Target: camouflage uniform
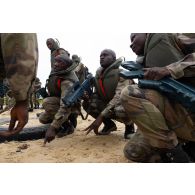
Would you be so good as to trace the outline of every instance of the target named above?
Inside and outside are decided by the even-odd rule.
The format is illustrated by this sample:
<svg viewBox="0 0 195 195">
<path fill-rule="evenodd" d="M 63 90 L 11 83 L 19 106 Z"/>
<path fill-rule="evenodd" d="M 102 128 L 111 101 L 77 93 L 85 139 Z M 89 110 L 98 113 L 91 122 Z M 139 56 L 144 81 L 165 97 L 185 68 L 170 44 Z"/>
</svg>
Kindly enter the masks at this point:
<svg viewBox="0 0 195 195">
<path fill-rule="evenodd" d="M 29 101 L 30 110 L 32 111 L 34 107 L 35 109 L 38 108 L 39 108 L 39 103 L 37 97 L 36 91 L 41 88 L 41 83 L 39 79 L 40 78 L 36 78 L 31 90 Z"/>
<path fill-rule="evenodd" d="M 89 103 L 90 104 L 83 103 L 83 108 L 91 115 L 95 118 L 101 113 L 104 118 L 110 118 L 115 119 L 123 123 L 127 124 L 131 124 L 131 123 L 127 117 L 126 113 L 123 107 L 120 102 L 120 98 L 121 90 L 126 86 L 133 83 L 133 81 L 131 80 L 127 80 L 120 77 L 119 78 L 119 73 L 122 69 L 118 69 L 122 62 L 122 59 L 118 59 L 111 65 L 107 68 L 101 78 L 100 76 L 103 68 L 101 67 L 97 70 L 95 78 L 95 91 Z M 104 87 L 103 85 L 104 90 L 102 90 L 101 86 L 100 88 L 99 79 L 102 78 L 102 83 L 104 83 Z"/>
<path fill-rule="evenodd" d="M 33 102 L 34 106 L 35 109 L 39 108 L 39 103 L 38 99 L 37 90 L 39 90 L 41 87 L 41 83 L 39 78 L 36 78 L 35 81 L 33 88 L 34 89 L 32 97 Z"/>
<path fill-rule="evenodd" d="M 47 41 L 51 41 L 52 43 L 52 48 L 50 49 L 51 51 L 51 60 L 50 58 L 51 64 L 51 73 L 53 70 L 55 62 L 55 58 L 57 55 L 64 54 L 68 56 L 70 55 L 68 51 L 62 48 L 60 48 L 59 44 L 60 43 L 55 40 L 51 38 L 50 38 L 48 39 L 47 40 Z"/>
<path fill-rule="evenodd" d="M 76 111 L 76 108 L 71 107 L 69 108 L 64 107 L 64 105 L 62 101 L 62 98 L 67 94 L 68 94 L 73 85 L 78 79 L 73 69 L 71 69 L 65 73 L 60 74 L 55 77 L 54 71 L 52 75 L 54 76 L 50 75 L 50 79 L 54 79 L 55 80 L 53 83 L 49 84 L 50 86 L 48 91 L 50 92 L 50 97 L 45 98 L 43 101 L 43 105 L 42 105 L 45 110 L 45 112 L 40 114 L 39 119 L 42 124 L 51 123 L 51 126 L 55 128 L 55 129 L 59 129 L 64 122 L 67 121 L 68 118 L 71 113 Z M 75 67 L 74 63 L 71 67 Z M 59 84 L 59 82 L 60 83 L 60 87 Z M 64 55 L 59 55 L 62 56 Z M 59 81 L 60 78 L 60 82 Z"/>
<path fill-rule="evenodd" d="M 86 78 L 88 71 L 87 67 L 82 63 L 81 64 L 81 59 L 77 56 L 79 55 L 72 55 L 72 58 L 73 62 L 78 63 L 78 65 L 75 69 L 75 72 L 81 84 L 82 82 L 83 84 L 83 82 Z"/>
<path fill-rule="evenodd" d="M 36 34 L 32 33 L 0 33 L 0 49 L 1 47 L 0 56 L 0 80 L 2 80 L 6 77 L 9 83 L 10 88 L 16 101 L 22 101 L 27 99 L 29 94 L 30 89 L 34 80 L 36 76 L 38 60 L 38 51 L 37 38 Z"/>
<path fill-rule="evenodd" d="M 131 139 L 124 149 L 124 152 L 127 158 L 135 161 L 146 162 L 150 162 L 149 157 L 151 157 L 152 151 L 154 155 L 155 149 L 172 149 L 177 145 L 179 141 L 178 139 L 195 141 L 195 115 L 190 113 L 181 105 L 176 102 L 171 100 L 154 90 L 148 89 L 141 89 L 136 85 L 126 86 L 121 93 L 121 101 L 129 117 L 138 127 L 140 131 L 135 135 L 134 139 Z M 146 40 L 144 52 L 145 53 L 144 66 L 147 67 L 161 67 L 166 66 L 174 79 L 179 79 L 195 86 L 195 78 L 187 78 L 195 76 L 195 70 L 193 66 L 195 63 L 195 54 L 190 54 L 185 57 L 180 47 L 176 43 L 180 41 L 174 35 L 164 34 L 149 34 Z M 137 137 L 143 133 L 140 139 Z"/>
</svg>

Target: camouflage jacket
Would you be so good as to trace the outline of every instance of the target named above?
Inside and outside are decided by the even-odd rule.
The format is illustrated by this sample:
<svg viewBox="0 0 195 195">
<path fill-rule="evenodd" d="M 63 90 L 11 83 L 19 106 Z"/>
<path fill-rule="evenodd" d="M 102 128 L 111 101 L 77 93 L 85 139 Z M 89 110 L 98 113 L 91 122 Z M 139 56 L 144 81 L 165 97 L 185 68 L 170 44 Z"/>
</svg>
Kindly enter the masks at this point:
<svg viewBox="0 0 195 195">
<path fill-rule="evenodd" d="M 78 82 L 78 79 L 74 72 L 72 70 L 66 77 L 66 79 L 61 80 L 60 87 L 60 95 L 61 93 L 60 100 L 60 107 L 55 115 L 55 116 L 51 124 L 51 126 L 55 127 L 57 129 L 62 125 L 59 121 L 59 119 L 63 117 L 64 115 L 68 113 L 68 112 L 64 107 L 64 103 L 62 102 L 62 98 L 66 96 L 70 91 L 73 85 L 77 80 Z"/>
<path fill-rule="evenodd" d="M 20 101 L 25 100 L 28 98 L 32 84 L 35 79 L 37 73 L 38 57 L 38 52 L 37 35 L 34 33 L 2 33 L 0 36 L 1 47 L 0 58 L 0 74 L 1 80 L 7 78 L 11 90 L 16 101 Z"/>
<path fill-rule="evenodd" d="M 145 67 L 163 67 L 174 62 L 181 60 L 185 55 L 182 51 L 182 50 L 179 46 L 177 36 L 173 35 L 175 34 L 161 33 L 148 33 L 147 36 L 144 48 L 144 57 L 143 62 Z"/>
<path fill-rule="evenodd" d="M 169 71 L 170 71 L 171 75 L 174 79 L 178 79 L 182 82 L 184 82 L 192 85 L 195 86 L 195 53 L 193 53 L 186 55 L 184 58 L 179 61 L 166 66 Z"/>
<path fill-rule="evenodd" d="M 194 85 L 195 87 L 195 67 L 194 69 L 195 61 L 195 53 L 189 53 L 194 51 L 195 45 L 195 39 L 182 34 L 176 35 L 178 34 L 156 33 L 154 34 L 148 34 L 147 37 L 144 50 L 144 65 L 147 67 L 163 67 L 163 66 L 168 68 L 171 74 L 171 75 L 174 79 L 178 79 L 182 82 L 188 83 Z"/>
</svg>

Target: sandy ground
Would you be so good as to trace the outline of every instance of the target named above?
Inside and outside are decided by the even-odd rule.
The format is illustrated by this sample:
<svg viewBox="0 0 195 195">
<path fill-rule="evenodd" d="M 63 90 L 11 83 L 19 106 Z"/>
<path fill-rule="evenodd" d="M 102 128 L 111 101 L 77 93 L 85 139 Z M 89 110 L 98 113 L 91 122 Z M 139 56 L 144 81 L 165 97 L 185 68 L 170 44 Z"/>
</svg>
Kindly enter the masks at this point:
<svg viewBox="0 0 195 195">
<path fill-rule="evenodd" d="M 124 129 L 124 124 L 116 122 L 118 130 L 106 136 L 97 136 L 92 132 L 86 136 L 84 130 L 94 119 L 90 117 L 84 122 L 79 116 L 78 120 L 78 124 L 75 133 L 62 138 L 56 138 L 55 140 L 43 147 L 43 139 L 31 141 L 25 141 L 19 142 L 15 141 L 0 143 L 1 147 L 0 154 L 0 162 L 9 163 L 15 162 L 24 163 L 84 163 L 123 163 L 130 162 L 123 156 L 123 149 L 128 140 L 123 139 Z M 41 110 L 34 110 L 34 112 L 30 113 L 29 121 L 27 127 L 35 127 L 40 124 L 35 114 Z M 9 111 L 0 115 L 0 125 L 8 125 L 9 115 Z M 25 146 L 26 148 L 18 151 L 19 148 Z"/>
</svg>

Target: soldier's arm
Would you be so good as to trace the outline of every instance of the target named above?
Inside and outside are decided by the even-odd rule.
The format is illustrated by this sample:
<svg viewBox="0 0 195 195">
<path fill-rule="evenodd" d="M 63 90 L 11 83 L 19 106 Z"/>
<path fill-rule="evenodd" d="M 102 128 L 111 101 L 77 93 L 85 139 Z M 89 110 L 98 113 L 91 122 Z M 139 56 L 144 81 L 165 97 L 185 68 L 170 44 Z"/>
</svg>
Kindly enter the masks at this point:
<svg viewBox="0 0 195 195">
<path fill-rule="evenodd" d="M 171 75 L 174 79 L 178 79 L 182 77 L 194 77 L 195 75 L 195 53 L 191 53 L 186 56 L 181 60 L 177 62 L 171 64 L 165 67 L 169 70 L 169 71 Z"/>
<path fill-rule="evenodd" d="M 24 33 L 1 33 L 1 39 L 2 53 L 4 61 L 7 79 L 14 98 L 16 99 L 16 103 L 12 109 L 10 115 L 11 117 L 9 127 L 7 131 L 2 131 L 0 136 L 9 136 L 17 133 L 21 131 L 28 121 L 28 95 L 30 91 L 32 83 L 36 77 L 36 73 L 38 61 L 38 52 L 37 39 L 36 34 Z"/>
<path fill-rule="evenodd" d="M 2 34 L 2 50 L 5 66 L 7 78 L 14 97 L 16 100 L 16 102 L 21 101 L 27 100 L 28 94 L 30 90 L 32 83 L 36 76 L 37 67 L 38 61 L 38 50 L 37 39 L 36 34 L 32 33 L 4 33 L 6 34 Z"/>
<path fill-rule="evenodd" d="M 125 79 L 121 77 L 119 77 L 119 81 L 117 87 L 115 91 L 115 94 L 112 100 L 108 103 L 106 107 L 101 113 L 101 115 L 105 117 L 109 117 L 112 113 L 113 112 L 113 108 L 120 103 L 120 97 L 122 89 L 130 84 L 134 83 L 133 82 L 133 81 Z"/>
<path fill-rule="evenodd" d="M 181 33 L 177 35 L 176 39 L 178 43 L 178 44 L 182 51 L 185 55 L 195 52 L 195 33 Z"/>
<path fill-rule="evenodd" d="M 71 110 L 71 108 L 66 108 L 64 107 L 64 103 L 62 102 L 62 98 L 65 97 L 66 94 L 68 94 L 73 85 L 73 82 L 68 80 L 65 80 L 61 82 L 61 93 L 60 106 L 57 113 L 55 115 L 53 122 L 51 123 L 51 127 L 52 126 L 57 129 L 61 126 L 64 121 L 68 118 L 68 114 Z"/>
</svg>

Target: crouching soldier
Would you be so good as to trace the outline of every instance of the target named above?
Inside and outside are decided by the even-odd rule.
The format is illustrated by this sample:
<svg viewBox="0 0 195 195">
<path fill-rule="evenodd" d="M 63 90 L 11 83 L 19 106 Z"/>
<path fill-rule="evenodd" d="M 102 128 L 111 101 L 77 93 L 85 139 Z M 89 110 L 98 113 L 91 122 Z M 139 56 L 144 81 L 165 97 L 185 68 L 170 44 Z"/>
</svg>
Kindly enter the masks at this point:
<svg viewBox="0 0 195 195">
<path fill-rule="evenodd" d="M 86 130 L 88 130 L 88 134 L 92 130 L 99 135 L 109 135 L 112 131 L 116 131 L 117 128 L 115 124 L 112 120 L 113 119 L 117 120 L 125 124 L 125 132 L 124 137 L 128 139 L 130 134 L 134 133 L 134 127 L 132 123 L 128 118 L 120 102 L 120 94 L 123 88 L 133 83 L 133 81 L 124 79 L 119 77 L 120 70 L 119 67 L 122 63 L 122 59 L 116 59 L 116 55 L 115 52 L 109 49 L 106 49 L 101 52 L 100 57 L 100 63 L 101 65 L 96 72 L 95 79 L 95 91 L 92 97 L 88 102 L 86 98 L 83 103 L 83 107 L 90 115 L 96 119 Z M 102 122 L 104 123 L 103 129 L 98 133 L 98 129 Z"/>
<path fill-rule="evenodd" d="M 74 70 L 76 66 L 68 56 L 63 54 L 59 55 L 55 57 L 55 61 L 54 71 L 50 76 L 47 85 L 49 96 L 50 97 L 45 98 L 43 102 L 43 107 L 45 110 L 45 112 L 41 113 L 39 117 L 40 122 L 44 124 L 49 123 L 51 123 L 50 127 L 47 129 L 44 142 L 45 143 L 52 141 L 55 137 L 58 132 L 59 137 L 63 136 L 60 134 L 66 135 L 74 132 L 74 128 L 72 124 L 69 122 L 68 118 L 71 113 L 77 110 L 75 109 L 77 108 L 68 107 L 70 108 L 65 107 L 62 101 L 62 98 L 69 92 L 72 87 L 74 83 L 78 81 L 78 79 L 74 71 Z"/>
</svg>

